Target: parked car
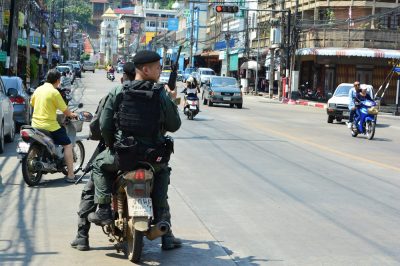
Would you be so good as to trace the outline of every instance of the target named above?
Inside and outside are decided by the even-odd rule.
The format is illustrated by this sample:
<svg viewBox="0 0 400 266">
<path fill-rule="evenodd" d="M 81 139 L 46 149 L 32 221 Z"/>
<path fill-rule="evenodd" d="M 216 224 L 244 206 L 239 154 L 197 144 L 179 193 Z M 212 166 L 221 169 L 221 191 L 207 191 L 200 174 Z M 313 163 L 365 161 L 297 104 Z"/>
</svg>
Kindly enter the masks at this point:
<svg viewBox="0 0 400 266">
<path fill-rule="evenodd" d="M 185 82 L 186 82 L 186 81 L 191 74 L 197 70 L 194 68 L 189 67 L 185 69 L 183 73 L 183 76 L 182 81 Z"/>
<path fill-rule="evenodd" d="M 183 72 L 180 70 L 178 70 L 177 73 L 177 81 L 183 81 Z"/>
<path fill-rule="evenodd" d="M 216 75 L 213 69 L 209 68 L 198 68 L 196 72 L 197 73 L 197 77 L 196 78 L 201 85 L 205 84 L 206 82 L 210 80 L 211 77 Z"/>
<path fill-rule="evenodd" d="M 16 89 L 17 94 L 9 97 L 9 98 L 13 105 L 13 116 L 15 124 L 17 129 L 22 125 L 29 125 L 31 120 L 32 110 L 30 103 L 30 94 L 32 93 L 31 89 L 27 90 L 21 78 L 16 76 L 2 76 L 2 79 L 7 92 L 11 89 Z"/>
<path fill-rule="evenodd" d="M 81 69 L 81 68 L 80 64 L 74 63 L 72 64 L 75 71 L 75 76 L 81 78 L 82 78 Z"/>
<path fill-rule="evenodd" d="M 68 66 L 70 69 L 71 75 L 72 73 L 71 79 L 72 77 L 72 84 L 75 80 L 76 76 L 76 72 L 74 67 L 73 64 L 67 63 L 62 63 L 57 66 Z"/>
<path fill-rule="evenodd" d="M 123 68 L 124 64 L 122 63 L 118 63 L 117 68 L 116 69 L 117 73 L 123 73 Z"/>
<path fill-rule="evenodd" d="M 70 60 L 65 63 L 74 64 L 78 64 L 80 67 L 82 71 L 82 63 L 79 61 Z"/>
<path fill-rule="evenodd" d="M 93 71 L 91 72 L 95 73 L 95 64 L 92 62 L 88 61 L 84 61 L 83 65 L 82 70 L 85 74 L 86 71 Z"/>
<path fill-rule="evenodd" d="M 348 110 L 349 102 L 349 92 L 353 85 L 352 83 L 340 83 L 336 89 L 333 95 L 332 94 L 328 94 L 329 99 L 328 102 L 327 112 L 328 116 L 327 122 L 332 124 L 335 118 L 337 122 L 341 122 L 343 118 L 344 119 L 349 119 L 349 108 Z M 371 85 L 363 84 L 361 86 L 367 86 L 367 91 L 370 95 L 373 99 L 373 88 Z"/>
<path fill-rule="evenodd" d="M 205 84 L 203 87 L 202 98 L 204 105 L 208 104 L 208 106 L 213 106 L 214 103 L 228 104 L 232 107 L 237 106 L 237 108 L 241 109 L 243 105 L 243 96 L 241 90 L 241 86 L 239 86 L 237 81 L 235 78 L 229 77 L 211 76 L 209 80 Z"/>
<path fill-rule="evenodd" d="M 164 84 L 168 83 L 170 76 L 171 72 L 166 71 L 162 71 L 160 75 L 159 82 L 160 83 L 164 83 Z"/>
<path fill-rule="evenodd" d="M 15 135 L 15 125 L 13 117 L 13 105 L 8 96 L 16 96 L 17 94 L 16 89 L 12 89 L 7 91 L 1 77 L 0 78 L 0 154 L 4 152 L 4 146 L 5 142 L 13 142 Z"/>
</svg>

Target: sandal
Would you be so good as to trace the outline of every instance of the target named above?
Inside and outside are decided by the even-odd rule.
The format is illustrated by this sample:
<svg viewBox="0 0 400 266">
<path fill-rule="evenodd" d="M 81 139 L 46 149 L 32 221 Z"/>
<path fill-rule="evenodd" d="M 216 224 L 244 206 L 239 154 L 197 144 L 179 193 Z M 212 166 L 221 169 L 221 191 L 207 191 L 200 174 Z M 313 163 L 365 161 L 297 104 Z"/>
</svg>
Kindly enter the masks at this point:
<svg viewBox="0 0 400 266">
<path fill-rule="evenodd" d="M 68 183 L 75 183 L 77 179 L 76 179 L 75 175 L 73 178 L 68 178 L 70 177 L 65 176 L 64 180 Z"/>
</svg>

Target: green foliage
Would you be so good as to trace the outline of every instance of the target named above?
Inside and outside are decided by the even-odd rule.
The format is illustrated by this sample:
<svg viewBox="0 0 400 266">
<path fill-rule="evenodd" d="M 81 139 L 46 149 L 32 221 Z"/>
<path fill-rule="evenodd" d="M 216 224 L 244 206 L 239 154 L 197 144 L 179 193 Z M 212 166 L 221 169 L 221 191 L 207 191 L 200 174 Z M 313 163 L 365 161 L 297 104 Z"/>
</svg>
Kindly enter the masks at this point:
<svg viewBox="0 0 400 266">
<path fill-rule="evenodd" d="M 90 54 L 84 53 L 83 53 L 80 58 L 82 60 L 80 61 L 85 61 L 90 59 Z"/>
<path fill-rule="evenodd" d="M 34 54 L 31 54 L 30 59 L 30 67 L 31 73 L 30 71 L 31 76 L 30 79 L 32 80 L 36 80 L 38 78 L 39 70 L 39 61 L 38 57 Z"/>
<path fill-rule="evenodd" d="M 329 9 L 326 10 L 326 16 L 328 23 L 333 23 L 335 20 L 335 14 L 333 10 L 329 8 Z"/>
<path fill-rule="evenodd" d="M 86 0 L 44 0 L 47 10 L 51 10 L 51 4 L 54 3 L 54 9 L 57 14 L 57 22 L 60 22 L 61 18 L 62 10 L 64 4 L 64 23 L 69 21 L 71 22 L 78 21 L 80 25 L 86 25 L 91 24 L 91 20 L 92 10 L 90 3 Z"/>
</svg>

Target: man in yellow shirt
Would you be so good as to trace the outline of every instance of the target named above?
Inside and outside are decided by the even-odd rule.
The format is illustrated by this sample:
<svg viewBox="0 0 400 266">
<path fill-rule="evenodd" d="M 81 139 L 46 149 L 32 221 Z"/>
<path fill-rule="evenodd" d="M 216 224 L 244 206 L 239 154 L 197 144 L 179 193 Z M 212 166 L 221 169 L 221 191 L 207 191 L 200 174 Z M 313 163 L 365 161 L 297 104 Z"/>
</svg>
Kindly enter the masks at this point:
<svg viewBox="0 0 400 266">
<path fill-rule="evenodd" d="M 75 182 L 75 177 L 73 167 L 73 158 L 72 145 L 65 128 L 60 126 L 57 120 L 57 115 L 56 111 L 60 110 L 68 117 L 74 118 L 78 116 L 69 110 L 57 88 L 60 84 L 61 74 L 55 69 L 48 70 L 46 81 L 43 85 L 37 88 L 31 98 L 31 104 L 34 109 L 32 117 L 32 127 L 45 130 L 50 131 L 52 138 L 57 145 L 62 145 L 64 148 L 64 157 L 68 172 L 66 179 L 67 182 Z"/>
</svg>

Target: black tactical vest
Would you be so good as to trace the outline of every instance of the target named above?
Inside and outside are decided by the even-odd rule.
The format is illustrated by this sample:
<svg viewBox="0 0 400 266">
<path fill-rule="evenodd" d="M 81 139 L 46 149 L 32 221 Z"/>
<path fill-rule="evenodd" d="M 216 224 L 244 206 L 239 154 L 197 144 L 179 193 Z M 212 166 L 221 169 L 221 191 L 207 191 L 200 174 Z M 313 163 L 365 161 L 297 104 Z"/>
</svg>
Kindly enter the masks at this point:
<svg viewBox="0 0 400 266">
<path fill-rule="evenodd" d="M 160 101 L 160 95 L 162 87 L 150 82 L 134 82 L 125 84 L 122 93 L 122 97 L 116 117 L 116 126 L 125 136 L 144 137 L 150 137 L 155 138 L 160 130 L 160 114 L 161 110 Z"/>
</svg>

